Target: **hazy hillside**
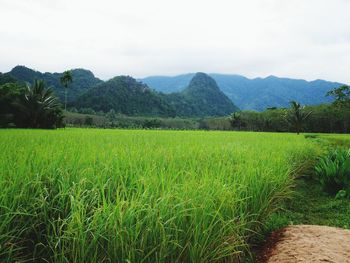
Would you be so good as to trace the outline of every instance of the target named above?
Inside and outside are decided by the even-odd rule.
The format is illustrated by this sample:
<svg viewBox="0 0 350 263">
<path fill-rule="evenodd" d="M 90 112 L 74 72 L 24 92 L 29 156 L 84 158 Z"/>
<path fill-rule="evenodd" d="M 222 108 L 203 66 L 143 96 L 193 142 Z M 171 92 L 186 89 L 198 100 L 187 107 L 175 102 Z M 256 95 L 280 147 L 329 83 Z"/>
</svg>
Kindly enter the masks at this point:
<svg viewBox="0 0 350 263">
<path fill-rule="evenodd" d="M 264 110 L 268 107 L 284 107 L 288 106 L 290 100 L 296 100 L 304 104 L 312 105 L 321 103 L 330 102 L 332 98 L 325 97 L 325 93 L 332 88 L 340 86 L 342 84 L 322 80 L 318 80 L 310 82 L 303 80 L 284 78 L 279 78 L 274 76 L 270 76 L 266 78 L 259 78 L 251 79 L 238 75 L 208 74 L 214 78 L 220 88 L 240 109 Z M 145 78 L 140 80 L 152 88 L 167 93 L 183 90 L 188 84 L 193 74 L 186 74 L 172 77 L 158 76 Z"/>
<path fill-rule="evenodd" d="M 139 80 L 145 83 L 150 87 L 162 92 L 167 93 L 171 93 L 180 91 L 187 87 L 194 76 L 196 74 L 192 73 L 181 75 L 171 77 L 167 76 L 152 76 L 144 78 Z"/>
<path fill-rule="evenodd" d="M 182 116 L 223 116 L 228 115 L 235 111 L 239 110 L 230 100 L 219 88 L 216 83 L 214 79 L 207 75 L 203 73 L 197 73 L 191 80 L 188 86 L 183 91 L 167 95 L 163 95 L 168 102 L 176 109 L 177 115 Z"/>
<path fill-rule="evenodd" d="M 17 80 L 8 73 L 1 73 L 0 71 L 0 85 L 4 85 L 3 84 L 16 82 Z"/>
<path fill-rule="evenodd" d="M 8 74 L 20 81 L 25 81 L 31 83 L 36 79 L 43 79 L 48 86 L 52 86 L 56 94 L 62 99 L 64 98 L 64 89 L 60 82 L 60 78 L 62 73 L 42 73 L 38 71 L 33 70 L 24 66 L 15 66 Z M 102 80 L 96 78 L 92 72 L 88 70 L 82 69 L 72 69 L 73 82 L 69 87 L 68 97 L 68 101 L 72 101 L 76 99 L 80 95 L 90 88 L 102 82 Z"/>
</svg>

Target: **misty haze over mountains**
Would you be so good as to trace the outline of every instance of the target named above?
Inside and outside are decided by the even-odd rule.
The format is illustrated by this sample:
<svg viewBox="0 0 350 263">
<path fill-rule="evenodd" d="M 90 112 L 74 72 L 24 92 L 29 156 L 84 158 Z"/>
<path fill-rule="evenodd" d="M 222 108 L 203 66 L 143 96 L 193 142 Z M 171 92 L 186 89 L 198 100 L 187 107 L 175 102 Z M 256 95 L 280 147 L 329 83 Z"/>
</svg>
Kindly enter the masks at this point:
<svg viewBox="0 0 350 263">
<path fill-rule="evenodd" d="M 253 110 L 262 111 L 269 107 L 288 107 L 291 100 L 296 100 L 303 104 L 312 105 L 323 103 L 328 103 L 333 100 L 329 97 L 324 95 L 331 89 L 341 86 L 341 83 L 333 82 L 322 80 L 308 81 L 299 79 L 281 78 L 275 76 L 271 76 L 264 78 L 258 78 L 250 79 L 240 75 L 212 74 L 207 74 L 214 79 L 221 90 L 225 94 L 242 110 Z M 149 87 L 161 92 L 168 93 L 180 91 L 187 85 L 195 74 L 191 73 L 171 77 L 167 76 L 151 76 L 139 80 L 150 86 Z"/>
</svg>

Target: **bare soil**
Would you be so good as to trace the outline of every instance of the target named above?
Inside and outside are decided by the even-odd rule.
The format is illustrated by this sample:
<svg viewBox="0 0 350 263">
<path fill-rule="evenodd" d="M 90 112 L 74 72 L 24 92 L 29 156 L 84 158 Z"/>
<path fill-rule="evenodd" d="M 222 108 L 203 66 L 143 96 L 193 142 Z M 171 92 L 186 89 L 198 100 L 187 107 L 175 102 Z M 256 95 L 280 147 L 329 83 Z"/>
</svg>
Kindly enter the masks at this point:
<svg viewBox="0 0 350 263">
<path fill-rule="evenodd" d="M 294 226 L 289 226 L 281 230 L 275 232 L 271 234 L 257 260 L 258 262 L 273 263 L 294 263 L 319 262 L 350 263 L 350 230 L 347 230 L 333 227 L 313 225 L 296 225 Z"/>
</svg>

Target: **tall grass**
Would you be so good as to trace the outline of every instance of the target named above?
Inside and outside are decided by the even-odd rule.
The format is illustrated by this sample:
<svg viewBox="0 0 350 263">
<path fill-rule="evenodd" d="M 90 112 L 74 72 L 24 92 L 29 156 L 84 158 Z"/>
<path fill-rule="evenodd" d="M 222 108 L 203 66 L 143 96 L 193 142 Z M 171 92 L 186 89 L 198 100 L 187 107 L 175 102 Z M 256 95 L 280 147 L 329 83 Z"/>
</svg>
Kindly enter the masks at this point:
<svg viewBox="0 0 350 263">
<path fill-rule="evenodd" d="M 293 172 L 313 155 L 314 145 L 303 137 L 289 134 L 182 131 L 144 131 L 76 129 L 52 131 L 28 130 L 0 130 L 0 262 L 23 261 L 82 262 L 235 262 L 247 249 L 247 242 L 258 232 L 267 217 L 282 199 L 289 197 Z"/>
</svg>

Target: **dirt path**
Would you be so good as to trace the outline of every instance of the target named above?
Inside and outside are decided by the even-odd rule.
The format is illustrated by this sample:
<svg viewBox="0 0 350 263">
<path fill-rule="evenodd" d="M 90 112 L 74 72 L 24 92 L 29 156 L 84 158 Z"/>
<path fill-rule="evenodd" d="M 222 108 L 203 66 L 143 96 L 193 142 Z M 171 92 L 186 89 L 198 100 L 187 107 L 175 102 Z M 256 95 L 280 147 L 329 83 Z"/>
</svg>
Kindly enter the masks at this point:
<svg viewBox="0 0 350 263">
<path fill-rule="evenodd" d="M 276 232 L 271 235 L 263 252 L 258 262 L 275 263 L 317 262 L 350 263 L 350 230 L 346 230 L 338 228 L 332 227 L 312 225 L 295 225 Z"/>
</svg>

